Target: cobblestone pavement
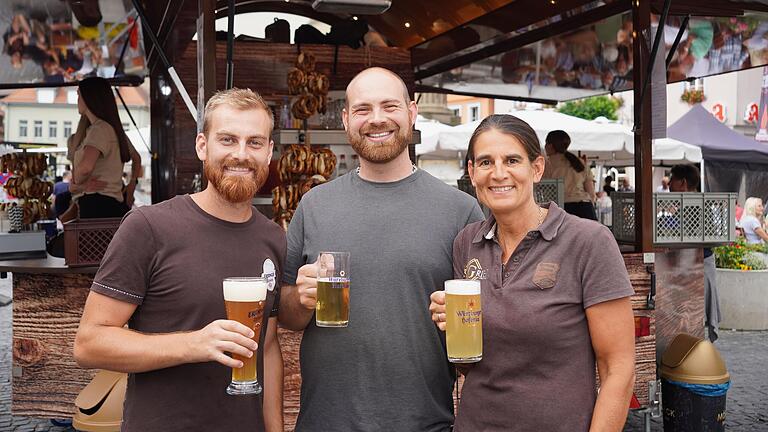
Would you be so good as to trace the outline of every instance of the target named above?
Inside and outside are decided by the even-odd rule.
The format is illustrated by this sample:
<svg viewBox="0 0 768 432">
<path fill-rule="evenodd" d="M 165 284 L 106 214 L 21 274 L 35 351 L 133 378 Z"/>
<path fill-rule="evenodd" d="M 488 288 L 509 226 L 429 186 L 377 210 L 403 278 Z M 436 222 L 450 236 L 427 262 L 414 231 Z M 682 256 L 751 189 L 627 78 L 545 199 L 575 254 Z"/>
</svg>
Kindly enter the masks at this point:
<svg viewBox="0 0 768 432">
<path fill-rule="evenodd" d="M 737 432 L 768 431 L 768 369 L 766 361 L 768 357 L 768 332 L 751 332 L 721 331 L 721 336 L 715 346 L 721 351 L 732 377 L 732 384 L 727 397 L 727 409 L 726 430 Z M 0 307 L 0 432 L 65 431 L 73 431 L 73 429 L 53 425 L 50 420 L 10 415 L 11 395 L 11 334 L 12 304 Z M 629 416 L 625 432 L 644 432 L 642 413 L 632 412 Z M 0 305 L 4 304 L 3 297 L 11 297 L 11 276 L 7 279 L 0 279 Z M 651 431 L 662 431 L 661 419 L 653 419 Z"/>
</svg>

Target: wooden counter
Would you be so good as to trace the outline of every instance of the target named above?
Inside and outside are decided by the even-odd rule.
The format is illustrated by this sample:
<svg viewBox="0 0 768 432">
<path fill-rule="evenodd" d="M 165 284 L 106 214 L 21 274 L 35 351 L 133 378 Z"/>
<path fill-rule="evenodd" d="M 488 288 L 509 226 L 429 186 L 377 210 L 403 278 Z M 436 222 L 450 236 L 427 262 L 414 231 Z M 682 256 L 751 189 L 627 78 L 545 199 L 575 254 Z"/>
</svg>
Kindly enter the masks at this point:
<svg viewBox="0 0 768 432">
<path fill-rule="evenodd" d="M 95 371 L 82 369 L 77 366 L 72 355 L 75 334 L 96 267 L 68 268 L 62 258 L 49 257 L 42 259 L 0 261 L 0 273 L 13 273 L 13 356 L 12 411 L 14 415 L 25 415 L 46 418 L 70 418 L 74 410 L 73 400 L 91 379 Z"/>
</svg>

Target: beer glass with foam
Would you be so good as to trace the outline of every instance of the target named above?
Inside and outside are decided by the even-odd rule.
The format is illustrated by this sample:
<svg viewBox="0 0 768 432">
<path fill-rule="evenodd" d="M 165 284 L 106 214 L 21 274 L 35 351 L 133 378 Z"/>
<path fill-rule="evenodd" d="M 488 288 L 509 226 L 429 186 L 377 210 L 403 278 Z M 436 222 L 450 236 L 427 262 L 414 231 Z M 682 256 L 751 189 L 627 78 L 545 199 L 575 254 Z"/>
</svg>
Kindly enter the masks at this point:
<svg viewBox="0 0 768 432">
<path fill-rule="evenodd" d="M 480 281 L 472 280 L 447 280 L 445 284 L 446 332 L 447 353 L 450 362 L 457 363 L 472 363 L 482 360 L 482 325 L 481 286 Z"/>
<path fill-rule="evenodd" d="M 258 277 L 234 277 L 223 279 L 223 288 L 227 319 L 236 321 L 252 329 L 255 333 L 254 340 L 258 341 L 260 333 L 268 282 L 266 278 Z M 243 362 L 242 368 L 232 368 L 232 380 L 226 390 L 229 395 L 261 394 L 262 388 L 258 381 L 257 372 L 257 355 L 255 351 L 250 358 L 232 353 L 232 357 Z"/>
<path fill-rule="evenodd" d="M 349 322 L 350 257 L 350 252 L 320 252 L 318 259 L 316 322 L 317 327 L 347 327 Z"/>
</svg>

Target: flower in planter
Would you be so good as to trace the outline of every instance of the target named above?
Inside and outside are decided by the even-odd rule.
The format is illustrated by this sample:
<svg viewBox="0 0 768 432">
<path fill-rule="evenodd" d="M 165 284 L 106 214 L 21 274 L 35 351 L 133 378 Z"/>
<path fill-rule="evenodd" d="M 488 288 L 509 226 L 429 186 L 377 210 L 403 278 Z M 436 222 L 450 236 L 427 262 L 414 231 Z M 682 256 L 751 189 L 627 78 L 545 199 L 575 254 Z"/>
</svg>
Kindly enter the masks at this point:
<svg viewBox="0 0 768 432">
<path fill-rule="evenodd" d="M 758 253 L 765 253 L 766 249 L 764 245 L 752 245 L 746 244 L 745 240 L 740 238 L 736 242 L 726 245 L 713 248 L 716 258 L 716 266 L 719 268 L 749 271 L 747 270 L 764 270 L 768 268 L 764 259 L 759 256 Z"/>
</svg>

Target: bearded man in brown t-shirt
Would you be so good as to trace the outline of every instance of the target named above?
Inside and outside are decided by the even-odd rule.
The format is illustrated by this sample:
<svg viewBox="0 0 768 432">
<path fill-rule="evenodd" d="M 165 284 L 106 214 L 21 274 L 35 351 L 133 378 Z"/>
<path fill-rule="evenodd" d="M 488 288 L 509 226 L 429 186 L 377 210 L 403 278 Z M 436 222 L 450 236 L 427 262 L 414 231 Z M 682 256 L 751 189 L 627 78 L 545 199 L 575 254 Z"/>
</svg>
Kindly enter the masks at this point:
<svg viewBox="0 0 768 432">
<path fill-rule="evenodd" d="M 282 413 L 283 364 L 276 333 L 277 300 L 286 247 L 284 231 L 253 208 L 250 200 L 265 181 L 274 145 L 270 139 L 273 123 L 271 111 L 260 96 L 249 90 L 234 89 L 215 94 L 206 105 L 203 132 L 196 137 L 196 153 L 203 163 L 208 185 L 201 193 L 176 197 L 156 205 L 139 208 L 126 215 L 112 241 L 91 286 L 75 342 L 74 355 L 81 366 L 129 373 L 122 431 L 246 430 L 275 432 L 283 430 Z M 269 280 L 263 321 L 252 328 L 226 318 L 222 285 L 224 277 L 263 276 Z M 258 378 L 264 387 L 261 395 L 226 395 L 232 368 L 242 367 L 242 362 L 227 355 L 257 356 Z"/>
</svg>

